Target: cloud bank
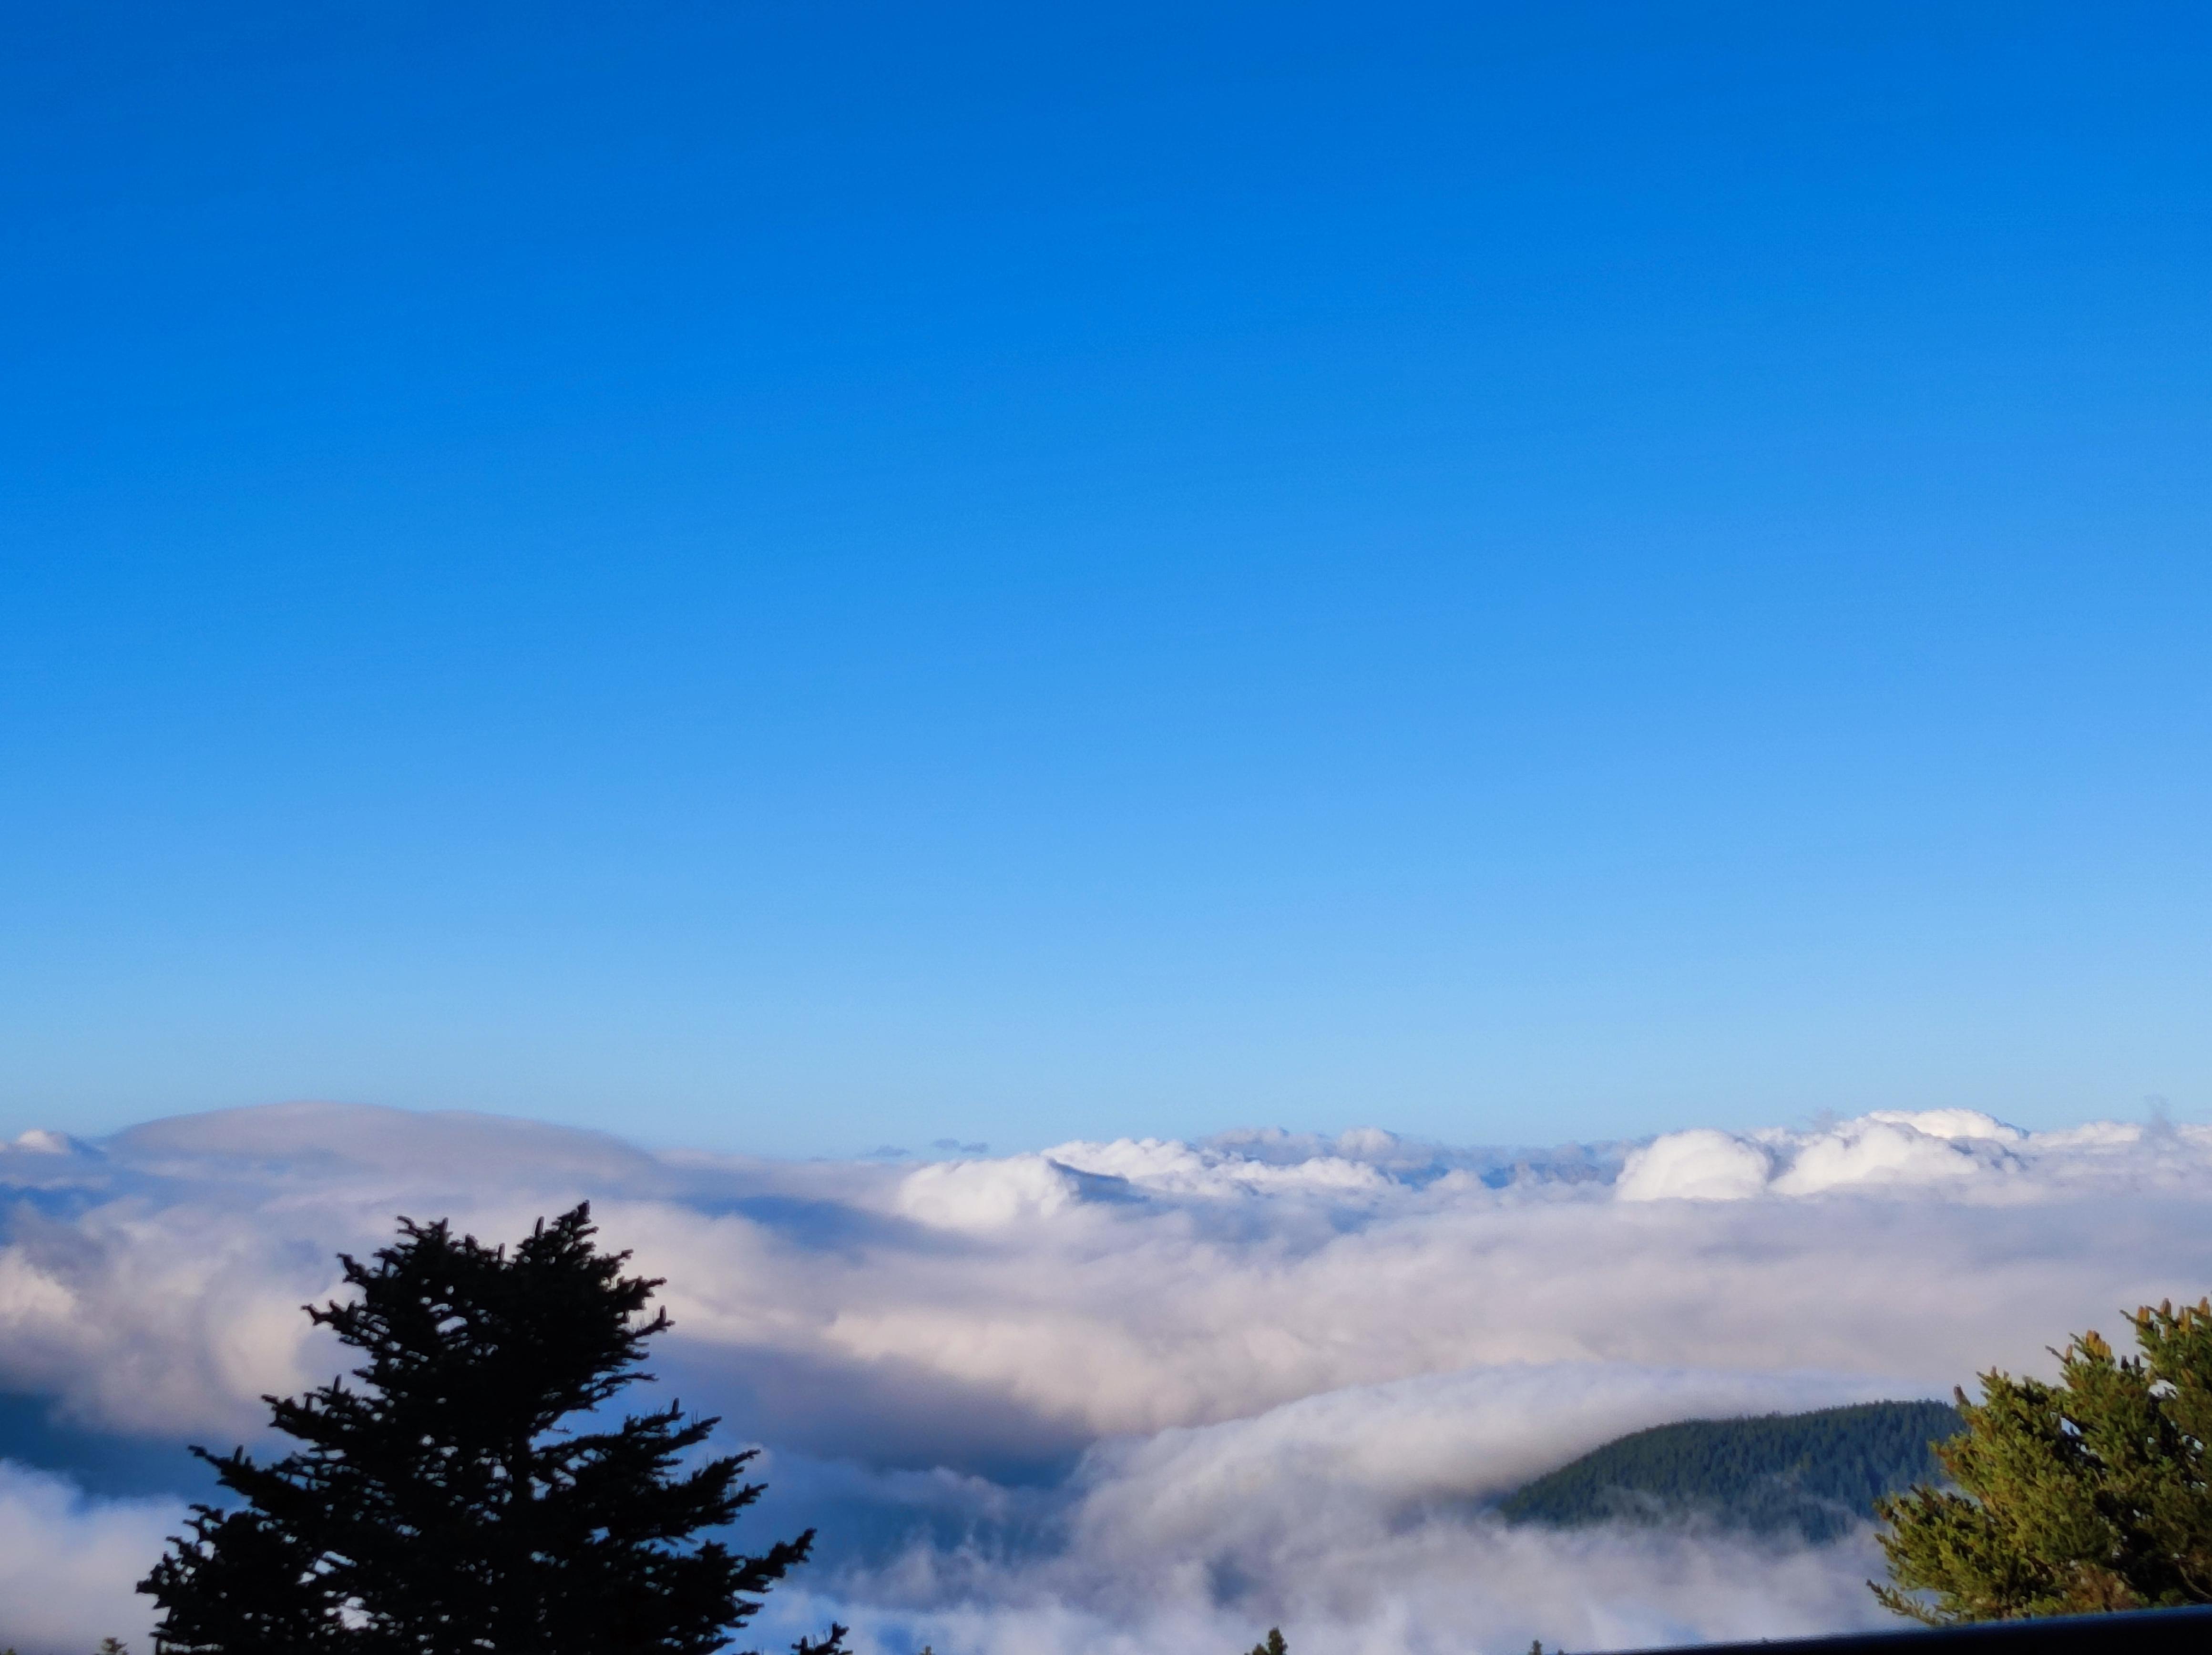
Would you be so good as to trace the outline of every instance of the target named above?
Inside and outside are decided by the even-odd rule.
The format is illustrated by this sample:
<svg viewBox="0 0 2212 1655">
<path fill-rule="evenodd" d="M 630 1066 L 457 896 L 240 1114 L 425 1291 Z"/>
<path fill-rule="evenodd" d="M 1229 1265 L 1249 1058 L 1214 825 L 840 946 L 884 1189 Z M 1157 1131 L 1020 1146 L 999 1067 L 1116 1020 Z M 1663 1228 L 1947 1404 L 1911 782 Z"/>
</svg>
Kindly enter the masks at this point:
<svg viewBox="0 0 2212 1655">
<path fill-rule="evenodd" d="M 1194 1143 L 1128 1140 L 915 1166 L 649 1154 L 603 1136 L 493 1118 L 290 1105 L 155 1121 L 94 1144 L 35 1132 L 0 1150 L 0 1391 L 41 1398 L 58 1428 L 152 1442 L 252 1440 L 264 1392 L 299 1391 L 340 1366 L 297 1309 L 337 1286 L 334 1253 L 381 1246 L 397 1215 L 443 1216 L 490 1239 L 587 1197 L 611 1245 L 634 1248 L 677 1322 L 655 1366 L 679 1397 L 770 1452 L 766 1524 L 822 1525 L 825 1548 L 805 1589 L 780 1594 L 765 1637 L 836 1612 L 884 1652 L 1242 1649 L 1270 1623 L 1309 1643 L 1389 1655 L 1454 1648 L 1596 1647 L 1875 1624 L 1866 1543 L 1778 1552 L 1716 1533 L 1505 1529 L 1486 1502 L 1607 1439 L 1648 1424 L 1891 1396 L 1940 1395 L 1984 1367 L 2039 1368 L 2046 1345 L 2136 1304 L 2212 1287 L 2212 1130 L 2151 1124 L 2029 1134 L 1972 1112 L 1880 1112 L 1807 1131 L 1680 1131 L 1641 1144 L 1456 1149 L 1364 1130 L 1328 1139 L 1255 1131 Z M 175 1506 L 77 1500 L 52 1479 L 9 1470 L 0 1508 L 99 1576 L 65 1625 L 0 1582 L 0 1644 L 71 1650 L 144 1622 L 127 1595 Z"/>
</svg>

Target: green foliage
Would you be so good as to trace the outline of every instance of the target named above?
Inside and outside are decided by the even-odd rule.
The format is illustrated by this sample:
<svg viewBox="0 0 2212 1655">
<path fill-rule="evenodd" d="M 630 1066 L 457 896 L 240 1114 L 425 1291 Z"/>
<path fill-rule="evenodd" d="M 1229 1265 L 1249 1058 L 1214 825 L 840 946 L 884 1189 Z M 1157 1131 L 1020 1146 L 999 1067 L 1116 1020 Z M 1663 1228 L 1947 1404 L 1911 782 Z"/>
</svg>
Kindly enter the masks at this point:
<svg viewBox="0 0 2212 1655">
<path fill-rule="evenodd" d="M 1832 1539 L 1873 1515 L 1879 1498 L 1936 1474 L 1929 1440 L 1957 1431 L 1960 1418 L 1949 1404 L 1929 1402 L 1881 1402 L 1794 1415 L 1723 1421 L 1692 1421 L 1655 1428 L 1620 1439 L 1523 1487 L 1499 1504 L 1507 1520 L 1575 1527 L 1603 1521 L 1660 1522 L 1697 1514 L 1727 1526 L 1768 1535 L 1796 1534 L 1815 1543 Z"/>
<path fill-rule="evenodd" d="M 1263 1641 L 1254 1647 L 1249 1655 L 1286 1655 L 1286 1644 L 1279 1628 L 1271 1628 Z"/>
<path fill-rule="evenodd" d="M 1881 1537 L 1893 1585 L 1874 1589 L 1891 1610 L 1933 1624 L 2212 1603 L 2212 1487 L 2208 1487 L 2207 1442 L 2212 1440 L 2212 1300 L 2175 1311 L 2169 1302 L 2130 1316 L 2142 1355 L 2121 1359 L 2097 1332 L 2086 1332 L 2060 1352 L 2061 1379 L 2055 1385 L 1991 1372 L 1980 1376 L 1984 1399 L 1976 1405 L 1958 1396 L 1966 1432 L 1936 1452 L 1956 1490 L 1923 1487 L 1885 1501 L 1881 1511 L 1891 1528 Z"/>
<path fill-rule="evenodd" d="M 637 1379 L 645 1341 L 667 1327 L 665 1313 L 643 1318 L 658 1282 L 622 1275 L 628 1255 L 597 1252 L 587 1206 L 578 1206 L 507 1251 L 402 1219 L 402 1240 L 367 1265 L 341 1256 L 356 1300 L 307 1310 L 366 1362 L 301 1399 L 269 1398 L 275 1425 L 305 1447 L 264 1466 L 240 1449 L 221 1457 L 195 1447 L 241 1503 L 228 1510 L 203 1505 L 142 1586 L 161 1608 L 156 1640 L 164 1655 L 398 1655 L 403 1651 L 469 1650 L 499 1655 L 708 1655 L 759 1607 L 758 1596 L 808 1554 L 812 1531 L 749 1557 L 696 1535 L 730 1522 L 762 1492 L 738 1481 L 750 1453 L 679 1466 L 706 1442 L 715 1420 L 684 1421 L 676 1404 L 599 1430 L 571 1430 L 562 1422 L 605 1403 Z M 842 1628 L 823 1645 L 804 1645 L 799 1655 L 838 1655 Z"/>
</svg>

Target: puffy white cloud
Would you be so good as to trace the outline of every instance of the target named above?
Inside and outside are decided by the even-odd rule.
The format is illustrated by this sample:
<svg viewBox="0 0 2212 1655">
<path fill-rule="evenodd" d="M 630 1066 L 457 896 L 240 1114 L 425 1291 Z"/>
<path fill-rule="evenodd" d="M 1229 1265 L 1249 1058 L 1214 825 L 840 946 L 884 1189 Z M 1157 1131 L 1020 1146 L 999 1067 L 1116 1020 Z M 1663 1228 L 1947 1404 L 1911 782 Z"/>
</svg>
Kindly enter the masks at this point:
<svg viewBox="0 0 2212 1655">
<path fill-rule="evenodd" d="M 1347 1649 L 1408 1652 L 1484 1640 L 1590 1647 L 1681 1634 L 1768 1634 L 1863 1619 L 1864 1558 L 1845 1549 L 1772 1558 L 1715 1535 L 1553 1535 L 1498 1527 L 1483 1500 L 1612 1434 L 1666 1418 L 1944 1391 L 1985 1367 L 2039 1367 L 2047 1344 L 2135 1304 L 2212 1287 L 2212 1131 L 2112 1124 L 2031 1134 L 1969 1111 L 1883 1112 L 1810 1130 L 1674 1132 L 1643 1145 L 1455 1150 L 1368 1129 L 1328 1138 L 1251 1131 L 1194 1143 L 1133 1139 L 916 1167 L 648 1154 L 605 1136 L 488 1118 L 301 1106 L 156 1121 L 93 1145 L 48 1135 L 0 1146 L 0 1183 L 14 1193 L 0 1236 L 0 1389 L 47 1394 L 80 1423 L 228 1443 L 258 1428 L 262 1392 L 297 1391 L 341 1365 L 297 1308 L 337 1287 L 333 1255 L 388 1241 L 394 1215 L 442 1216 L 491 1240 L 588 1196 L 610 1245 L 634 1248 L 677 1322 L 656 1365 L 686 1401 L 775 1448 L 848 1531 L 869 1538 L 835 1565 L 839 1602 L 899 1655 L 927 1637 L 940 1649 L 1242 1647 L 1273 1620 Z"/>
<path fill-rule="evenodd" d="M 2012 1145 L 2026 1142 L 2029 1135 L 1982 1112 L 1958 1108 L 1920 1112 L 1874 1111 L 1863 1118 L 1866 1121 L 1906 1127 L 1929 1137 L 1948 1140 L 1984 1140 Z"/>
<path fill-rule="evenodd" d="M 1807 1197 L 1847 1191 L 1894 1194 L 1926 1186 L 1949 1186 L 1947 1192 L 1966 1200 L 2048 1200 L 2072 1193 L 2184 1189 L 2212 1162 L 2212 1128 L 2104 1122 L 2056 1132 L 2030 1134 L 1975 1110 L 1949 1109 L 1923 1112 L 1880 1111 L 1805 1133 L 1773 1130 L 1737 1134 L 1702 1128 L 1667 1134 L 1628 1155 L 1616 1186 L 1620 1199 L 1744 1200 L 1761 1196 Z"/>
<path fill-rule="evenodd" d="M 1249 1152 L 1245 1146 L 1192 1145 L 1173 1141 L 1124 1139 L 1104 1143 L 1071 1143 L 1051 1152 L 1061 1164 L 1122 1180 L 1133 1188 L 1152 1193 L 1230 1197 L 1250 1194 L 1311 1194 L 1331 1198 L 1382 1194 L 1395 1187 L 1389 1176 L 1370 1161 L 1336 1152 L 1342 1145 L 1295 1159 L 1267 1158 Z M 1398 1144 L 1389 1135 L 1369 1129 L 1345 1137 L 1371 1155 L 1388 1155 Z"/>
<path fill-rule="evenodd" d="M 1733 1200 L 1746 1198 L 1764 1192 L 1772 1175 L 1771 1159 L 1765 1146 L 1732 1134 L 1709 1129 L 1695 1129 L 1665 1135 L 1629 1156 L 1616 1186 L 1619 1199 L 1639 1201 L 1665 1199 Z"/>
<path fill-rule="evenodd" d="M 996 1161 L 943 1162 L 920 1167 L 902 1179 L 892 1204 L 897 1212 L 927 1224 L 961 1230 L 994 1230 L 1024 1219 L 1050 1217 L 1082 1198 L 1079 1178 L 1072 1169 L 1044 1155 L 1023 1155 Z"/>
</svg>

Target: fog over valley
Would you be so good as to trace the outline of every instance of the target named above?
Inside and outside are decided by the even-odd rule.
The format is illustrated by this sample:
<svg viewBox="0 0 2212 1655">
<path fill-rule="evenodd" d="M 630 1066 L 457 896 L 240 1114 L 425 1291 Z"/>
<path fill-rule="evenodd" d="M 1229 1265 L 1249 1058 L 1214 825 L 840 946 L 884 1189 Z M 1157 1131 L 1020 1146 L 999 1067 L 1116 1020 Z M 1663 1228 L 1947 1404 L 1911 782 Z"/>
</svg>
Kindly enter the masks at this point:
<svg viewBox="0 0 2212 1655">
<path fill-rule="evenodd" d="M 34 1131 L 0 1152 L 11 1196 L 1 1255 L 0 1640 L 30 1652 L 147 1635 L 149 1610 L 130 1591 L 204 1480 L 179 1445 L 261 1441 L 263 1397 L 327 1380 L 340 1358 L 298 1308 L 337 1288 L 337 1254 L 383 1246 L 399 1213 L 505 1240 L 579 1200 L 662 1289 L 675 1327 L 657 1346 L 658 1391 L 722 1418 L 721 1446 L 760 1443 L 768 1495 L 735 1533 L 749 1546 L 813 1524 L 821 1546 L 744 1640 L 770 1648 L 835 1614 L 872 1652 L 1237 1650 L 1279 1622 L 1298 1649 L 1385 1652 L 1603 1647 L 1881 1624 L 1863 1581 L 1881 1572 L 1865 1530 L 1816 1548 L 1688 1525 L 1564 1531 L 1506 1525 L 1490 1506 L 1522 1483 L 1623 1434 L 1662 1422 L 1948 1394 L 1989 1366 L 2040 1372 L 2065 1334 L 2212 1284 L 2212 1129 L 2154 1121 L 2027 1133 L 1973 1112 L 1878 1112 L 1811 1129 L 1675 1131 L 1641 1143 L 1457 1149 L 1364 1129 L 1328 1138 L 1255 1130 L 1201 1141 L 1081 1142 L 1007 1156 L 805 1162 L 641 1150 L 612 1137 L 502 1118 L 302 1104 L 159 1119 L 94 1143 Z"/>
</svg>

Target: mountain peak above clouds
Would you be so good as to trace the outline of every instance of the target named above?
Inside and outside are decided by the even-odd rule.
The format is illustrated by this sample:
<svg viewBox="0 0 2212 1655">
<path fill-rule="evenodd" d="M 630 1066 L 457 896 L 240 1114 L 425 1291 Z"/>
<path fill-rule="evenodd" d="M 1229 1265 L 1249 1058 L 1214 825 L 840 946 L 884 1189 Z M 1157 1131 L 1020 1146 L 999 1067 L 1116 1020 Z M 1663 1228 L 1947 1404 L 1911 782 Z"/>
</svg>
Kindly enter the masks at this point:
<svg viewBox="0 0 2212 1655">
<path fill-rule="evenodd" d="M 89 1152 L 89 1146 L 69 1135 L 43 1129 L 33 1128 L 24 1131 L 4 1147 L 14 1152 L 55 1155 L 66 1155 Z"/>
<path fill-rule="evenodd" d="M 940 1228 L 973 1228 L 1127 1201 L 1298 1201 L 1362 1210 L 1414 1197 L 1490 1191 L 1555 1198 L 1723 1202 L 1844 1196 L 2027 1201 L 2092 1187 L 2169 1188 L 2212 1170 L 2212 1126 L 2106 1121 L 2037 1132 L 1969 1109 L 1883 1110 L 1806 1127 L 1686 1128 L 1638 1143 L 1570 1143 L 1540 1149 L 1447 1145 L 1364 1126 L 1333 1135 L 1244 1127 L 1200 1137 L 1077 1140 L 1040 1150 L 902 1166 L 868 1156 L 848 1162 L 805 1162 L 642 1149 L 607 1132 L 468 1111 L 417 1112 L 368 1105 L 298 1101 L 158 1118 L 92 1143 L 38 1127 L 0 1144 L 0 1184 L 33 1188 L 130 1175 L 268 1179 L 348 1174 L 423 1185 L 520 1184 L 646 1195 L 729 1181 L 843 1202 Z"/>
<path fill-rule="evenodd" d="M 108 1181 L 106 1158 L 96 1146 L 62 1132 L 34 1128 L 23 1131 L 12 1140 L 0 1142 L 0 1189 L 51 1191 L 95 1186 Z"/>
</svg>

